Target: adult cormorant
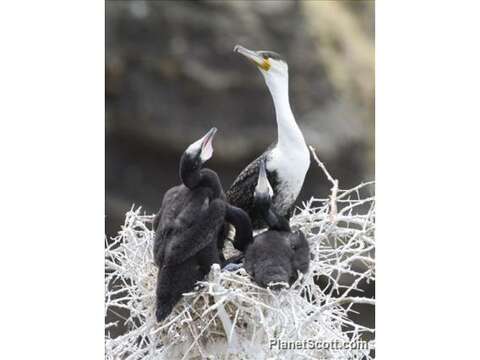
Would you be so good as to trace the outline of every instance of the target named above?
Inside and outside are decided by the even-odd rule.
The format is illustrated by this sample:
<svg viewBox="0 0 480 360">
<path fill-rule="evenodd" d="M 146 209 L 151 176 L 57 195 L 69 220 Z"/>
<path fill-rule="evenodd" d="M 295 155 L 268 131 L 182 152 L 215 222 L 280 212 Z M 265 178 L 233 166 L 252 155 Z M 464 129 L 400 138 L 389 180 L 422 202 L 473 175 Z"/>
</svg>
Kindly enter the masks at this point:
<svg viewBox="0 0 480 360">
<path fill-rule="evenodd" d="M 265 162 L 261 160 L 260 165 L 258 182 L 254 194 L 255 204 L 264 220 L 268 225 L 269 229 L 255 237 L 253 243 L 247 249 L 245 256 L 245 269 L 254 279 L 260 286 L 267 287 L 270 283 L 278 283 L 271 286 L 276 289 L 282 286 L 280 283 L 286 283 L 291 284 L 297 279 L 298 275 L 297 270 L 306 273 L 309 267 L 310 257 L 309 245 L 304 235 L 301 231 L 291 232 L 289 224 L 285 218 L 278 216 L 271 207 L 272 189 L 268 181 L 265 166 Z"/>
<path fill-rule="evenodd" d="M 259 164 L 265 160 L 267 175 L 273 189 L 272 209 L 279 215 L 290 219 L 294 204 L 302 188 L 305 176 L 310 164 L 310 155 L 302 133 L 295 120 L 289 103 L 288 84 L 288 65 L 277 53 L 270 51 L 255 51 L 249 50 L 237 44 L 233 50 L 243 55 L 255 64 L 263 76 L 273 99 L 275 109 L 277 126 L 277 141 L 268 148 L 265 152 L 252 162 L 242 171 L 226 194 L 230 203 L 243 209 L 250 215 L 254 228 L 258 229 L 266 225 L 256 210 L 253 195 L 259 171 Z"/>
<path fill-rule="evenodd" d="M 245 248 L 252 240 L 252 232 L 250 220 L 244 211 L 226 203 L 224 193 L 217 174 L 213 171 L 202 167 L 205 162 L 210 159 L 213 153 L 212 141 L 217 129 L 213 128 L 203 137 L 189 146 L 182 156 L 180 163 L 180 176 L 182 184 L 174 187 L 167 191 L 163 199 L 161 208 L 154 221 L 155 236 L 154 241 L 154 260 L 159 269 L 158 273 L 156 294 L 157 298 L 157 305 L 156 316 L 158 321 L 165 319 L 184 292 L 191 291 L 197 281 L 202 279 L 210 270 L 211 265 L 215 263 L 224 264 L 222 251 L 223 245 L 222 229 L 226 220 L 234 225 L 237 231 L 236 244 L 237 248 Z"/>
</svg>

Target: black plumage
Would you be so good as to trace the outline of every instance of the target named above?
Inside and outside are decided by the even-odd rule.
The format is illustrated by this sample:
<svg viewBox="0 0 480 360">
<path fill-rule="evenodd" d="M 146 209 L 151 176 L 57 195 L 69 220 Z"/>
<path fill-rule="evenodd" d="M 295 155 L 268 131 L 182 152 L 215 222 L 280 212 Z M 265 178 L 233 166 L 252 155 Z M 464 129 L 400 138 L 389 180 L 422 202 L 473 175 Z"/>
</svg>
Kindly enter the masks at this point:
<svg viewBox="0 0 480 360">
<path fill-rule="evenodd" d="M 162 213 L 160 223 L 156 233 L 154 248 L 155 262 L 159 269 L 158 273 L 156 294 L 157 298 L 157 320 L 162 321 L 171 311 L 184 292 L 191 291 L 197 281 L 201 280 L 209 272 L 212 263 L 221 263 L 217 243 L 217 239 L 224 222 L 226 202 L 218 198 L 210 202 L 207 191 L 200 189 L 194 192 L 185 190 L 185 186 L 179 186 L 172 189 L 165 195 L 164 204 L 166 208 Z"/>
<path fill-rule="evenodd" d="M 207 135 L 190 146 L 182 156 L 180 163 L 180 176 L 182 184 L 174 187 L 167 191 L 163 198 L 161 208 L 155 218 L 154 223 L 155 236 L 154 241 L 154 263 L 159 267 L 156 292 L 157 300 L 156 316 L 158 321 L 162 321 L 171 311 L 184 292 L 191 291 L 197 281 L 202 279 L 209 271 L 213 263 L 225 264 L 222 251 L 223 247 L 225 220 L 230 222 L 238 229 L 234 244 L 238 248 L 244 249 L 252 240 L 252 229 L 250 220 L 245 212 L 226 203 L 225 196 L 217 174 L 213 171 L 202 167 L 212 154 L 211 142 L 216 129 L 212 129 Z"/>
<path fill-rule="evenodd" d="M 261 214 L 256 207 L 254 199 L 254 193 L 259 173 L 260 162 L 266 162 L 274 145 L 271 145 L 265 152 L 250 163 L 238 176 L 230 188 L 226 193 L 226 196 L 229 203 L 246 211 L 250 218 L 254 229 L 258 229 L 266 227 L 267 225 Z M 273 196 L 272 203 L 276 203 L 280 185 L 278 180 L 278 176 L 276 172 L 267 170 L 267 176 L 272 188 L 277 190 Z M 290 219 L 294 209 L 294 203 L 282 214 L 286 219 Z M 280 213 L 280 208 L 275 210 Z"/>
<path fill-rule="evenodd" d="M 263 287 L 267 287 L 271 283 L 286 283 L 291 284 L 298 278 L 298 270 L 305 274 L 309 267 L 310 255 L 308 243 L 304 235 L 301 231 L 291 232 L 269 230 L 256 236 L 253 244 L 248 247 L 245 257 L 245 262 L 244 266 L 246 270 L 254 279 L 256 283 Z M 281 285 L 276 284 L 273 289 L 278 289 Z"/>
<path fill-rule="evenodd" d="M 267 287 L 269 283 L 285 283 L 292 284 L 298 277 L 298 271 L 305 273 L 308 271 L 310 259 L 309 245 L 303 233 L 300 231 L 291 232 L 289 222 L 283 217 L 278 215 L 271 207 L 271 191 L 266 174 L 264 162 L 260 162 L 259 176 L 257 185 L 255 189 L 255 202 L 257 207 L 261 213 L 264 220 L 268 225 L 269 229 L 255 237 L 253 244 L 248 247 L 245 257 L 245 269 L 255 280 L 260 286 Z"/>
</svg>

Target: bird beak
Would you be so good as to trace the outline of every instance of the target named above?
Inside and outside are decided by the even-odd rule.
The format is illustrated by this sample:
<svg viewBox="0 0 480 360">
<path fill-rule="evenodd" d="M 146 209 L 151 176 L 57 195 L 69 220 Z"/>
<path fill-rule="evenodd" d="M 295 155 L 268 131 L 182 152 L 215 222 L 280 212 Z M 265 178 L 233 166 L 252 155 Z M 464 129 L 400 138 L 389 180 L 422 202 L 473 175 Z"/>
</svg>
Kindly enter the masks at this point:
<svg viewBox="0 0 480 360">
<path fill-rule="evenodd" d="M 234 52 L 237 52 L 244 56 L 255 64 L 260 68 L 266 71 L 270 69 L 271 65 L 269 59 L 265 59 L 261 56 L 257 54 L 257 52 L 250 50 L 242 46 L 237 44 L 234 48 Z"/>
<path fill-rule="evenodd" d="M 257 185 L 255 189 L 255 192 L 257 196 L 267 196 L 272 197 L 273 193 L 273 189 L 272 189 L 267 176 L 266 169 L 265 161 L 261 161 L 259 169 L 259 173 Z"/>
<path fill-rule="evenodd" d="M 210 129 L 204 137 L 200 139 L 201 143 L 201 152 L 200 156 L 203 163 L 204 162 L 208 160 L 212 157 L 213 153 L 213 147 L 212 142 L 215 135 L 217 131 L 217 128 L 213 127 L 214 128 Z"/>
</svg>

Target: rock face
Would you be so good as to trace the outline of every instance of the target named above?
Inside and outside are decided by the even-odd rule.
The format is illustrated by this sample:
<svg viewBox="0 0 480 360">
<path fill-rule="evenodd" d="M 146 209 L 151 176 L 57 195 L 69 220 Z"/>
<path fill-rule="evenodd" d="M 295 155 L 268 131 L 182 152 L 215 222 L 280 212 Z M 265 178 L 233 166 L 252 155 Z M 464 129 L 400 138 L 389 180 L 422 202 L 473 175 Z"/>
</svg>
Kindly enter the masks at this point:
<svg viewBox="0 0 480 360">
<path fill-rule="evenodd" d="M 225 188 L 229 187 L 236 175 L 274 140 L 276 129 L 273 103 L 261 76 L 255 68 L 242 57 L 232 51 L 235 44 L 239 43 L 249 48 L 273 50 L 283 55 L 289 63 L 291 104 L 295 115 L 308 143 L 316 147 L 319 157 L 344 187 L 373 178 L 374 84 L 374 1 L 335 2 L 317 1 L 144 1 L 106 1 L 106 171 L 107 235 L 114 235 L 119 228 L 125 212 L 133 203 L 144 206 L 148 213 L 157 211 L 164 191 L 178 182 L 178 160 L 185 147 L 213 125 L 220 129 L 214 142 L 215 155 L 208 165 L 219 173 Z M 330 185 L 314 163 L 307 176 L 301 199 L 317 196 L 326 196 Z"/>
</svg>

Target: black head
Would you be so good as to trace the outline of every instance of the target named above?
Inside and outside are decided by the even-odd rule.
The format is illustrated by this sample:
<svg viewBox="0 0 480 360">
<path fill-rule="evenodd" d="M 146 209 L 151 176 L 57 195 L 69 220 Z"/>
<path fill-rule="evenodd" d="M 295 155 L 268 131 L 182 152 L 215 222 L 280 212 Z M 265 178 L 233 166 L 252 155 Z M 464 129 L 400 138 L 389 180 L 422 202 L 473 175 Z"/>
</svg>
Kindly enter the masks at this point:
<svg viewBox="0 0 480 360">
<path fill-rule="evenodd" d="M 244 56 L 256 65 L 260 69 L 262 73 L 267 79 L 271 77 L 277 77 L 288 78 L 288 66 L 285 60 L 277 53 L 273 51 L 263 50 L 256 51 L 248 49 L 240 45 L 236 45 L 233 50 Z"/>
<path fill-rule="evenodd" d="M 213 147 L 212 142 L 216 132 L 218 130 L 214 127 L 208 131 L 206 135 L 201 138 L 190 145 L 185 151 L 182 156 L 180 163 L 180 176 L 184 184 L 188 186 L 188 182 L 187 179 L 200 170 L 206 161 L 207 161 L 212 157 L 213 153 Z"/>
<path fill-rule="evenodd" d="M 273 51 L 261 50 L 256 52 L 259 55 L 265 60 L 271 59 L 285 62 L 285 61 L 281 55 Z"/>
</svg>

